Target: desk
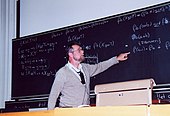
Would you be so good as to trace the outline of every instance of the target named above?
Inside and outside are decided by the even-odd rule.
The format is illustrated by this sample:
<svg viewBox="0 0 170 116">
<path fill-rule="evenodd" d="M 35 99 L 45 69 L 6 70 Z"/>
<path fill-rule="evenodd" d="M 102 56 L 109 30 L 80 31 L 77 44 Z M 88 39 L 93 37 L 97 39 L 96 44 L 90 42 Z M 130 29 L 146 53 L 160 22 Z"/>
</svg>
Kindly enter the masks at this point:
<svg viewBox="0 0 170 116">
<path fill-rule="evenodd" d="M 45 110 L 47 111 L 40 111 L 26 112 L 21 112 L 7 113 L 0 113 L 0 116 L 54 116 L 54 110 L 52 111 L 53 110 L 49 111 Z"/>
<path fill-rule="evenodd" d="M 75 108 L 59 109 L 55 109 L 54 114 L 56 116 L 147 116 L 147 106 L 118 106 L 120 107 L 116 106 L 109 107 L 105 106 L 107 107 L 93 107 L 79 108 Z"/>
<path fill-rule="evenodd" d="M 151 105 L 150 107 L 143 105 L 139 106 L 113 106 L 97 107 L 93 107 L 75 108 L 56 108 L 55 110 L 43 111 L 23 112 L 5 113 L 1 113 L 0 116 L 169 116 L 170 114 L 170 105 Z"/>
<path fill-rule="evenodd" d="M 150 108 L 150 116 L 170 116 L 170 105 L 151 105 Z"/>
</svg>

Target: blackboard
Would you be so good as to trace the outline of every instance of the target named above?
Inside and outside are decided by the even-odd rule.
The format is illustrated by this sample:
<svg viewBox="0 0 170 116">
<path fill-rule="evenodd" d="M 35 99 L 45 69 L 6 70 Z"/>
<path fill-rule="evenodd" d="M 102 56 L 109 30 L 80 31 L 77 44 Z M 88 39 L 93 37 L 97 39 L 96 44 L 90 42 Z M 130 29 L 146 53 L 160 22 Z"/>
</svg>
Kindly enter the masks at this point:
<svg viewBox="0 0 170 116">
<path fill-rule="evenodd" d="M 110 68 L 106 71 L 92 78 L 91 79 L 91 90 L 93 90 L 96 84 L 118 82 L 130 80 L 143 79 L 153 78 L 157 84 L 166 84 L 170 83 L 170 40 L 170 2 L 165 3 L 146 8 L 141 9 L 121 14 L 103 18 L 79 24 L 45 32 L 31 35 L 19 38 L 13 39 L 12 48 L 12 97 L 13 99 L 25 97 L 31 97 L 48 96 L 51 86 L 53 82 L 56 71 L 67 63 L 65 56 L 65 47 L 69 42 L 73 41 L 77 41 L 81 43 L 85 52 L 86 62 L 92 64 L 108 59 L 121 53 L 130 51 L 131 53 L 128 60 L 120 63 Z"/>
</svg>

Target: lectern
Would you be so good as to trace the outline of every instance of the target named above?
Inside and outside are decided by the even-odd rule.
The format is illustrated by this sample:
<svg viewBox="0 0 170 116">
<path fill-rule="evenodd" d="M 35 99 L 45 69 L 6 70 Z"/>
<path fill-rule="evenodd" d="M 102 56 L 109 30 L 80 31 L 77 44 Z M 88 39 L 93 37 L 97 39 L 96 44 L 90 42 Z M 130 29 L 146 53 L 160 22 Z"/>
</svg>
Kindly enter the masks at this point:
<svg viewBox="0 0 170 116">
<path fill-rule="evenodd" d="M 96 101 L 96 106 L 110 106 L 127 105 L 148 105 L 152 104 L 152 89 L 155 84 L 154 80 L 152 79 L 144 79 L 142 80 L 138 80 L 130 81 L 120 82 L 105 84 L 96 85 L 95 87 Z"/>
</svg>

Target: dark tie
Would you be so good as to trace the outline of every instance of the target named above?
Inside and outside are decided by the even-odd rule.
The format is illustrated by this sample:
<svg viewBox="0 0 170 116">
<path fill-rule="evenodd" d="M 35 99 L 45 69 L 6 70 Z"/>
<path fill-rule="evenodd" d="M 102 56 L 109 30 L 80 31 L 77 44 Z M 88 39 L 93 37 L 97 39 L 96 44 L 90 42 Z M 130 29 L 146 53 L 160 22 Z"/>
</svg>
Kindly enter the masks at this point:
<svg viewBox="0 0 170 116">
<path fill-rule="evenodd" d="M 83 84 L 85 84 L 84 74 L 80 71 L 78 73 L 80 76 L 82 85 Z"/>
</svg>

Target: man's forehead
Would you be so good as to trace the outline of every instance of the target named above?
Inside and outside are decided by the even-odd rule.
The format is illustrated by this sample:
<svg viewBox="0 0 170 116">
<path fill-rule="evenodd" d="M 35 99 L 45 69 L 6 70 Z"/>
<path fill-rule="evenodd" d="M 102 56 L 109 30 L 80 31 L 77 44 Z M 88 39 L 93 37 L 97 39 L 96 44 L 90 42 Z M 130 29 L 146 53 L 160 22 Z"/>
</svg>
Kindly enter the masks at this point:
<svg viewBox="0 0 170 116">
<path fill-rule="evenodd" d="M 76 48 L 82 48 L 78 45 L 74 45 L 71 47 Z"/>
</svg>

